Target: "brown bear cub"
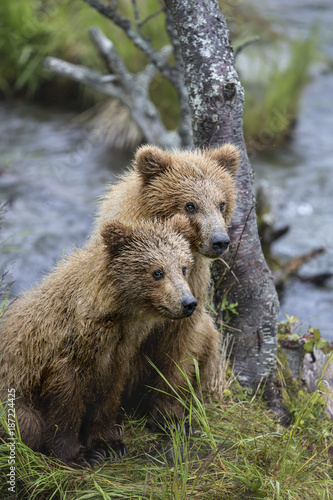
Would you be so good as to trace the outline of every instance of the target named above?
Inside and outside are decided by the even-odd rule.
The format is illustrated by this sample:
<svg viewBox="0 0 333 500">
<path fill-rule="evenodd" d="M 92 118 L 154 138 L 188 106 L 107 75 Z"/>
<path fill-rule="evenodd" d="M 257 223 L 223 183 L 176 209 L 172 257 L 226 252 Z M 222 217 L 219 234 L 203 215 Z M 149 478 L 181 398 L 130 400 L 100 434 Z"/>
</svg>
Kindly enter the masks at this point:
<svg viewBox="0 0 333 500">
<path fill-rule="evenodd" d="M 108 223 L 102 228 L 100 245 L 83 250 L 77 250 L 63 262 L 39 285 L 14 302 L 1 319 L 0 340 L 0 399 L 5 404 L 10 391 L 16 390 L 15 409 L 22 440 L 34 450 L 55 456 L 67 463 L 92 465 L 102 458 L 112 456 L 112 450 L 121 457 L 127 450 L 120 438 L 116 425 L 121 396 L 130 368 L 130 362 L 149 333 L 158 325 L 158 330 L 164 330 L 164 323 L 190 317 L 195 310 L 197 303 L 186 280 L 194 261 L 190 249 L 191 229 L 185 217 L 177 216 L 162 224 L 156 221 L 128 226 L 116 221 Z"/>
<path fill-rule="evenodd" d="M 191 318 L 177 322 L 169 321 L 164 324 L 163 333 L 158 325 L 142 345 L 131 370 L 131 378 L 127 386 L 127 395 L 122 404 L 125 408 L 136 407 L 142 395 L 146 396 L 141 403 L 141 409 L 151 414 L 150 423 L 159 420 L 161 424 L 168 415 L 179 420 L 183 415 L 183 408 L 174 397 L 167 395 L 169 387 L 147 361 L 148 357 L 174 388 L 182 386 L 183 378 L 177 365 L 183 367 L 194 386 L 196 381 L 192 357 L 198 359 L 202 385 L 208 385 L 216 369 L 216 361 L 218 354 L 218 334 L 211 318 L 205 308 L 210 281 L 210 259 L 220 257 L 228 247 L 230 241 L 227 232 L 228 225 L 235 207 L 235 182 L 239 159 L 238 151 L 233 145 L 227 144 L 217 149 L 202 151 L 163 151 L 153 146 L 143 146 L 137 151 L 133 167 L 114 185 L 110 186 L 102 201 L 92 237 L 87 247 L 98 246 L 100 242 L 100 227 L 110 219 L 117 219 L 125 223 L 152 219 L 158 217 L 166 220 L 176 214 L 183 214 L 188 220 L 195 236 L 191 244 L 194 261 L 194 265 L 189 275 L 190 287 L 198 302 L 196 313 Z M 156 387 L 157 391 L 147 392 L 147 386 Z"/>
</svg>

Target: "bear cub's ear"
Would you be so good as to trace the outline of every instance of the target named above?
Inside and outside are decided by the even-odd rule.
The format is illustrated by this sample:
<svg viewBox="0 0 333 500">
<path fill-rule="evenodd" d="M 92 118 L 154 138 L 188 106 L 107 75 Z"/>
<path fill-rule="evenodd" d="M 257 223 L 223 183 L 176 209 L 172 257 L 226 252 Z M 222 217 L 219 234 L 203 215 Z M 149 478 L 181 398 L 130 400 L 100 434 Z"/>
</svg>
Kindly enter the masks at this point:
<svg viewBox="0 0 333 500">
<path fill-rule="evenodd" d="M 240 155 L 238 149 L 234 145 L 230 144 L 226 144 L 221 147 L 216 149 L 208 150 L 207 152 L 208 156 L 217 161 L 219 165 L 227 170 L 234 179 L 236 176 L 240 161 Z"/>
<path fill-rule="evenodd" d="M 171 163 L 171 155 L 167 152 L 153 146 L 146 145 L 139 148 L 137 152 L 135 157 L 135 161 L 136 169 L 140 174 L 145 183 L 149 183 L 154 177 L 160 174 L 165 172 Z"/>
<path fill-rule="evenodd" d="M 128 242 L 131 237 L 132 233 L 131 228 L 125 225 L 118 221 L 113 221 L 106 224 L 101 231 L 101 235 L 106 245 L 108 250 L 111 255 L 117 255 Z"/>
<path fill-rule="evenodd" d="M 164 222 L 170 225 L 173 230 L 185 237 L 189 241 L 191 245 L 196 245 L 197 241 L 197 231 L 195 230 L 185 215 L 177 214 Z"/>
</svg>

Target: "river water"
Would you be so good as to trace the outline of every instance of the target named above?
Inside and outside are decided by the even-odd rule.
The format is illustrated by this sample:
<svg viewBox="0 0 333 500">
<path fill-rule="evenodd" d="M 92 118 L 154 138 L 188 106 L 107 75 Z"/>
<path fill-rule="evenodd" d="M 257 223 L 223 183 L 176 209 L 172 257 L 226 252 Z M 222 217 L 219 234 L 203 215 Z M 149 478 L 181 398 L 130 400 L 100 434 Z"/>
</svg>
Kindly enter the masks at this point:
<svg viewBox="0 0 333 500">
<path fill-rule="evenodd" d="M 75 122 L 73 114 L 19 104 L 0 104 L 1 115 L 5 117 L 0 123 L 0 202 L 7 202 L 5 217 L 2 226 L 0 242 L 6 240 L 0 248 L 0 269 L 8 268 L 10 279 L 14 281 L 10 291 L 14 295 L 28 289 L 46 273 L 60 259 L 75 246 L 82 246 L 90 232 L 97 199 L 103 192 L 107 183 L 112 182 L 115 176 L 129 159 L 127 155 L 116 154 L 105 146 L 102 136 L 97 129 L 93 138 L 79 125 Z"/>
<path fill-rule="evenodd" d="M 6 215 L 0 235 L 0 241 L 5 241 L 0 247 L 0 271 L 6 268 L 13 283 L 11 290 L 13 296 L 33 286 L 66 253 L 85 242 L 90 231 L 97 199 L 108 184 L 129 160 L 129 156 L 110 151 L 104 143 L 101 131 L 95 130 L 94 137 L 90 136 L 79 123 L 75 122 L 73 114 L 21 104 L 1 103 L 0 108 L 2 118 L 0 125 L 0 202 L 7 202 Z M 277 226 L 288 224 L 291 228 L 288 234 L 274 245 L 274 251 L 283 258 L 288 259 L 323 245 L 327 250 L 325 254 L 317 258 L 302 268 L 303 276 L 328 271 L 333 272 L 333 145 L 332 136 L 333 73 L 318 70 L 304 92 L 295 138 L 287 147 L 256 156 L 253 161 L 257 182 L 267 181 Z M 318 327 L 325 338 L 333 340 L 333 279 L 323 287 L 292 281 L 287 285 L 281 304 L 281 318 L 284 313 L 298 316 L 305 329 L 309 325 Z M 293 2 L 266 0 L 260 3 L 262 12 L 281 18 L 285 28 L 292 34 L 300 30 L 307 34 L 316 16 L 320 21 L 323 50 L 333 59 L 333 42 L 331 32 L 333 24 L 333 4 L 327 0 L 318 2 L 299 0 Z"/>
<path fill-rule="evenodd" d="M 273 246 L 275 252 L 286 260 L 319 247 L 325 247 L 326 253 L 302 267 L 301 273 L 304 277 L 327 271 L 333 273 L 333 143 L 332 139 L 333 125 L 333 74 L 332 70 L 333 52 L 333 2 L 329 0 L 300 0 L 286 1 L 265 0 L 258 3 L 261 13 L 281 21 L 283 29 L 290 36 L 308 36 L 314 23 L 319 25 L 319 50 L 324 60 L 329 60 L 330 64 L 326 65 L 319 61 L 314 69 L 312 81 L 306 86 L 302 99 L 300 113 L 293 142 L 283 149 L 271 150 L 269 154 L 257 155 L 252 164 L 255 171 L 257 182 L 267 181 L 269 188 L 277 226 L 290 225 L 290 232 Z M 284 313 L 297 316 L 302 323 L 303 332 L 309 325 L 319 328 L 325 338 L 333 340 L 333 278 L 321 288 L 295 280 L 288 283 L 281 302 L 281 318 Z M 277 25 L 277 29 L 281 29 L 281 25 Z"/>
</svg>

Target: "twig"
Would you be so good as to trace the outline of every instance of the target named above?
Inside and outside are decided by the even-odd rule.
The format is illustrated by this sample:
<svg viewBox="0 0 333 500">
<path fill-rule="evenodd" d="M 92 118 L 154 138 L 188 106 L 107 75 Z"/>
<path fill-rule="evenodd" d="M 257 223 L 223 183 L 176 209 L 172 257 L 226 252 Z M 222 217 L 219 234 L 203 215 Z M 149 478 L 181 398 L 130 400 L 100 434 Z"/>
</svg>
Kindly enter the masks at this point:
<svg viewBox="0 0 333 500">
<path fill-rule="evenodd" d="M 131 75 L 125 66 L 122 60 L 117 53 L 111 40 L 106 37 L 99 28 L 95 27 L 91 27 L 89 31 L 90 36 L 92 40 L 98 49 L 101 56 L 104 60 L 110 73 L 114 73 L 118 76 L 124 86 L 125 85 L 127 87 L 131 79 Z"/>
<path fill-rule="evenodd" d="M 156 17 L 160 14 L 164 12 L 165 12 L 165 8 L 161 8 L 154 13 L 148 16 L 140 22 L 141 27 L 152 19 Z"/>
<path fill-rule="evenodd" d="M 252 39 L 247 41 L 240 45 L 235 49 L 235 59 L 243 49 L 247 47 L 260 41 L 260 36 L 258 35 Z"/>
<path fill-rule="evenodd" d="M 250 216 L 253 210 L 256 206 L 256 204 L 253 204 L 250 209 L 246 216 L 245 222 L 240 236 L 238 240 L 236 250 L 233 256 L 229 271 L 231 272 L 235 262 L 236 258 L 241 242 L 243 236 L 248 222 Z"/>
<path fill-rule="evenodd" d="M 140 20 L 139 11 L 138 9 L 136 0 L 132 0 L 132 4 L 135 20 L 137 26 L 141 34 L 141 25 L 142 27 Z"/>
<path fill-rule="evenodd" d="M 148 40 L 133 29 L 130 20 L 120 14 L 116 8 L 107 5 L 97 0 L 83 0 L 103 15 L 111 20 L 122 29 L 137 48 L 147 55 L 148 59 L 152 62 L 165 78 L 169 80 L 174 86 L 176 79 L 174 68 L 170 65 L 164 59 L 159 56 L 159 53 L 154 50 Z"/>
</svg>

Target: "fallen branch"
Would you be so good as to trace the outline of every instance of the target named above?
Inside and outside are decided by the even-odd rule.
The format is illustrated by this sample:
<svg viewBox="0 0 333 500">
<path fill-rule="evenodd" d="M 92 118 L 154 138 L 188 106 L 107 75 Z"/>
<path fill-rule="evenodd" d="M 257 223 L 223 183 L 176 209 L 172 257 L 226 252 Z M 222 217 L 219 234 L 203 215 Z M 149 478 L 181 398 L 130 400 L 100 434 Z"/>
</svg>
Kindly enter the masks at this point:
<svg viewBox="0 0 333 500">
<path fill-rule="evenodd" d="M 276 287 L 280 287 L 291 275 L 296 274 L 300 267 L 319 255 L 323 254 L 326 250 L 322 248 L 315 249 L 303 255 L 295 257 L 289 262 L 280 270 L 275 274 L 274 279 L 274 283 Z"/>
</svg>

